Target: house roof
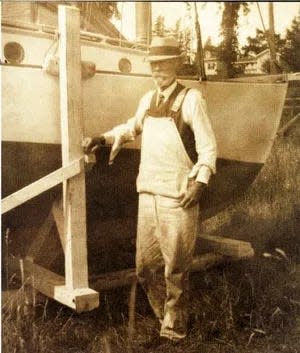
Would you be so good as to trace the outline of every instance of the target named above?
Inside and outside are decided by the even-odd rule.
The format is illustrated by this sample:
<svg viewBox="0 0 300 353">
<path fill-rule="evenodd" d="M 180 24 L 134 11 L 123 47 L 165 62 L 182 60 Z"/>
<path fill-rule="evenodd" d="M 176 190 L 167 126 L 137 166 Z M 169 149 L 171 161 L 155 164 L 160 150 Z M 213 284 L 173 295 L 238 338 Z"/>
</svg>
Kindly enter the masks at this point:
<svg viewBox="0 0 300 353">
<path fill-rule="evenodd" d="M 101 12 L 94 9 L 88 13 L 81 9 L 81 16 L 84 26 L 84 30 L 96 33 L 100 33 L 104 35 L 112 38 L 116 38 L 126 40 L 126 39 L 118 30 L 109 20 L 108 18 L 104 16 Z M 54 2 L 42 2 L 38 5 L 45 7 L 54 12 L 57 12 L 58 5 L 63 3 L 67 3 L 67 1 L 63 1 L 58 3 Z"/>
<path fill-rule="evenodd" d="M 269 54 L 270 53 L 270 49 L 266 48 L 268 49 L 265 49 L 256 55 L 256 57 L 264 56 L 265 54 Z"/>
<path fill-rule="evenodd" d="M 244 63 L 242 64 L 251 63 L 256 63 L 257 61 L 256 57 L 253 57 L 250 56 L 246 57 L 241 57 L 237 60 L 236 61 L 235 63 Z"/>
</svg>

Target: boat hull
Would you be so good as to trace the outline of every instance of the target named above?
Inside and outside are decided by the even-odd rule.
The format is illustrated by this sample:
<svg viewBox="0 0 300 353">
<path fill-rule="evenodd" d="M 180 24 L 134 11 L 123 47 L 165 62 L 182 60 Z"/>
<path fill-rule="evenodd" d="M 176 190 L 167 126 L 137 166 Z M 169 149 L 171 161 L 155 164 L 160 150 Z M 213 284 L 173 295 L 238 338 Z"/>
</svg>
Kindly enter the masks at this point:
<svg viewBox="0 0 300 353">
<path fill-rule="evenodd" d="M 269 155 L 279 124 L 287 87 L 286 83 L 273 84 L 269 83 L 212 82 L 200 83 L 196 81 L 184 80 L 183 84 L 200 90 L 207 101 L 209 114 L 216 137 L 218 149 L 217 174 L 213 178 L 201 201 L 202 219 L 211 216 L 226 206 L 234 199 L 243 193 L 253 181 Z M 38 68 L 4 65 L 2 69 L 2 139 L 3 143 L 2 156 L 2 195 L 6 196 L 56 169 L 61 166 L 59 97 L 59 80 Z M 134 115 L 140 97 L 147 91 L 153 88 L 152 78 L 135 75 L 127 76 L 109 73 L 98 73 L 92 78 L 82 82 L 84 134 L 88 136 L 97 136 Z M 109 149 L 101 149 L 96 157 L 98 161 L 92 172 L 87 175 L 88 205 L 92 205 L 91 211 L 98 217 L 121 217 L 136 213 L 136 204 L 135 179 L 138 171 L 140 143 L 138 139 L 121 151 L 113 166 L 107 166 Z M 37 215 L 47 213 L 53 199 L 60 189 L 56 187 L 55 192 L 46 193 L 11 212 L 4 218 L 15 225 L 33 221 L 35 217 L 28 215 L 25 208 L 32 212 L 35 207 Z M 42 202 L 45 212 L 41 212 L 39 202 Z"/>
</svg>

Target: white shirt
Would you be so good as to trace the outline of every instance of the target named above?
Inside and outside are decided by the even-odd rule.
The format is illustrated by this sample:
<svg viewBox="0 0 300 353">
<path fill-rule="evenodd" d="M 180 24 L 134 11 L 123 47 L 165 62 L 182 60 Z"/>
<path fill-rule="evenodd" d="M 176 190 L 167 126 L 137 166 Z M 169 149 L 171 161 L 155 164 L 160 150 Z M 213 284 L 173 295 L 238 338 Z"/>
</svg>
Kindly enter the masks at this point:
<svg viewBox="0 0 300 353">
<path fill-rule="evenodd" d="M 216 172 L 216 159 L 217 153 L 215 137 L 207 113 L 206 101 L 202 96 L 200 91 L 191 88 L 187 93 L 182 105 L 181 111 L 183 121 L 188 124 L 194 133 L 195 139 L 195 147 L 199 158 L 189 174 L 189 178 L 196 178 L 196 181 L 207 184 L 211 175 Z M 117 126 L 103 135 L 109 141 L 116 138 L 122 143 L 134 140 L 138 134 L 142 131 L 145 114 L 150 105 L 155 90 L 151 90 L 142 97 L 135 115 L 127 121 L 128 122 Z M 164 101 L 166 101 L 172 93 L 176 87 L 177 83 L 176 81 L 162 92 L 159 88 L 157 93 L 162 93 L 164 96 Z"/>
</svg>

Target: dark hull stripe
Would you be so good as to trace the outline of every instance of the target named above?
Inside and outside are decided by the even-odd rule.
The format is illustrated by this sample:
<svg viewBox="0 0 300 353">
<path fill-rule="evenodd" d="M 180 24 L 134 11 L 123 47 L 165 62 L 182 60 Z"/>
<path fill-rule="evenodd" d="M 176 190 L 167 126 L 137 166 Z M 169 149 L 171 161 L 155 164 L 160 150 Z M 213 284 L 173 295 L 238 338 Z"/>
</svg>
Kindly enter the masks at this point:
<svg viewBox="0 0 300 353">
<path fill-rule="evenodd" d="M 112 166 L 108 166 L 107 162 L 110 149 L 102 148 L 97 154 L 97 163 L 86 175 L 88 210 L 90 217 L 98 220 L 102 217 L 113 217 L 118 218 L 134 216 L 137 211 L 137 195 L 135 187 L 135 181 L 137 175 L 140 155 L 139 150 L 129 149 L 122 149 Z M 61 166 L 61 145 L 11 142 L 2 142 L 2 198 L 31 183 Z M 201 203 L 201 218 L 209 218 L 230 204 L 233 200 L 242 195 L 255 179 L 262 166 L 260 163 L 252 163 L 221 159 L 217 159 L 217 174 L 212 177 L 209 187 L 205 190 Z M 61 192 L 61 187 L 59 186 L 39 196 L 5 215 L 3 219 L 8 221 L 12 226 L 38 222 L 44 217 L 50 209 L 51 203 L 56 196 Z"/>
</svg>

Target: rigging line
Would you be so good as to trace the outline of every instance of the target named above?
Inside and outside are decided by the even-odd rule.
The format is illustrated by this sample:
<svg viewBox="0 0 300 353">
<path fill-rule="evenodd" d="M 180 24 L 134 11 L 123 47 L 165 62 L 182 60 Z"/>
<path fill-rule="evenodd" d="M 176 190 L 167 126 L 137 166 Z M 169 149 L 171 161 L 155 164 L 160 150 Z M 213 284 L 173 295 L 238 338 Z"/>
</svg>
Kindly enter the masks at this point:
<svg viewBox="0 0 300 353">
<path fill-rule="evenodd" d="M 198 68 L 200 72 L 201 77 L 201 81 L 206 81 L 207 79 L 205 71 L 204 57 L 203 52 L 203 47 L 202 43 L 201 30 L 199 17 L 197 8 L 197 4 L 198 3 L 194 2 L 195 23 L 196 36 L 197 40 L 197 60 Z"/>
<path fill-rule="evenodd" d="M 275 43 L 273 43 L 273 41 L 270 36 L 270 33 L 267 32 L 264 21 L 260 7 L 259 3 L 257 1 L 256 3 L 257 7 L 261 21 L 263 29 L 263 30 L 265 34 L 268 45 L 270 52 L 272 49 L 272 43 L 274 48 L 275 47 Z M 276 58 L 274 61 L 274 62 L 279 69 L 282 70 L 282 68 Z"/>
<path fill-rule="evenodd" d="M 44 55 L 44 60 L 48 54 L 49 54 L 52 48 L 54 48 L 52 54 L 55 55 L 58 49 L 59 41 L 59 33 L 57 29 L 56 29 L 54 33 L 53 41 L 52 41 L 50 45 L 46 51 Z"/>
<path fill-rule="evenodd" d="M 266 34 L 266 29 L 265 24 L 263 19 L 261 10 L 258 2 L 256 2 L 256 3 L 260 17 L 263 29 Z"/>
<path fill-rule="evenodd" d="M 121 21 L 119 35 L 119 46 L 122 46 L 121 40 L 121 36 L 123 32 L 123 7 L 124 3 L 122 0 L 121 5 Z"/>
<path fill-rule="evenodd" d="M 147 13 L 147 40 L 146 45 L 147 43 L 147 49 L 149 50 L 150 43 L 150 39 L 152 30 L 152 17 L 151 19 L 152 13 L 152 5 L 151 3 L 149 8 L 148 6 Z"/>
</svg>

